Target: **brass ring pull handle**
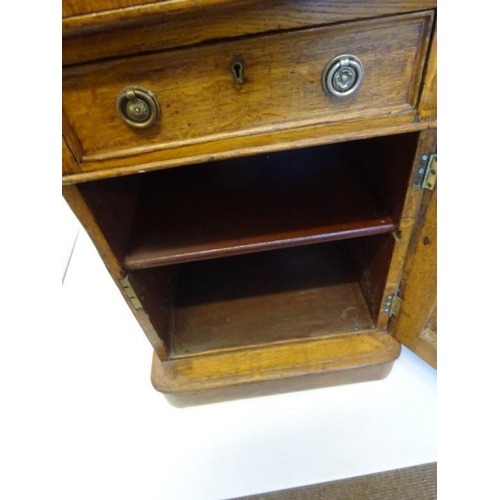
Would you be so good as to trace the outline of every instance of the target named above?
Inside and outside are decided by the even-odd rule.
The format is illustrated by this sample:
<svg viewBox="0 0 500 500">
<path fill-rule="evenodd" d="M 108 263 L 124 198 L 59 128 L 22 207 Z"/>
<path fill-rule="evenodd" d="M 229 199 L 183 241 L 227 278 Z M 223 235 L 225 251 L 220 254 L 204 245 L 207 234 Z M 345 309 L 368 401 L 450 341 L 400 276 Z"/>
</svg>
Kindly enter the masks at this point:
<svg viewBox="0 0 500 500">
<path fill-rule="evenodd" d="M 157 120 L 160 114 L 160 106 L 154 94 L 149 90 L 139 87 L 126 87 L 117 95 L 116 104 L 117 111 L 121 119 L 130 126 L 134 128 L 143 129 L 151 127 Z"/>
<path fill-rule="evenodd" d="M 349 54 L 345 54 L 336 57 L 329 62 L 324 69 L 322 76 L 322 84 L 324 91 L 328 94 L 338 97 L 342 97 L 347 96 L 355 92 L 358 88 L 363 78 L 364 72 L 363 66 L 359 58 Z"/>
</svg>

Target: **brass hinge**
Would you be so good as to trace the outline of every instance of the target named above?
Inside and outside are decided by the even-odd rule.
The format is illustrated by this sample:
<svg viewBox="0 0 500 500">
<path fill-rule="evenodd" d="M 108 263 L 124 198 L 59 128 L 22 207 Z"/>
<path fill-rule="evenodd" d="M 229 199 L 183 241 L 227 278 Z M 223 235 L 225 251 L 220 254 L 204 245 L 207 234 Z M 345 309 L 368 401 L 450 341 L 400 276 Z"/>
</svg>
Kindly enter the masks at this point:
<svg viewBox="0 0 500 500">
<path fill-rule="evenodd" d="M 393 294 L 388 296 L 386 299 L 384 306 L 384 313 L 390 316 L 391 317 L 396 317 L 398 314 L 400 309 L 401 303 L 401 298 L 396 295 L 396 293 Z"/>
<path fill-rule="evenodd" d="M 120 282 L 127 296 L 130 300 L 135 308 L 138 309 L 142 309 L 143 307 L 129 280 L 128 274 L 124 276 L 126 277 L 120 279 Z"/>
<path fill-rule="evenodd" d="M 437 154 L 433 154 L 427 155 L 428 154 L 422 156 L 414 183 L 414 188 L 420 188 L 425 189 L 434 190 L 436 184 L 437 176 Z"/>
</svg>

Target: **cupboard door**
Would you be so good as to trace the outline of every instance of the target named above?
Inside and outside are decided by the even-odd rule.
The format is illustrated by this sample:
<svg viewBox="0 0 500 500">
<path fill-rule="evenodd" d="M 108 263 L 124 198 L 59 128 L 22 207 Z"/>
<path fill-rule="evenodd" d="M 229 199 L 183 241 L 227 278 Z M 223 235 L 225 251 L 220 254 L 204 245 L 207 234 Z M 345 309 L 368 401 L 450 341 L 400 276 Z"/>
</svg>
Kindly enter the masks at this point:
<svg viewBox="0 0 500 500">
<path fill-rule="evenodd" d="M 437 368 L 437 188 L 433 191 L 425 191 L 416 225 L 406 260 L 400 288 L 400 295 L 402 300 L 399 313 L 392 326 L 395 338 L 435 368 Z"/>
</svg>

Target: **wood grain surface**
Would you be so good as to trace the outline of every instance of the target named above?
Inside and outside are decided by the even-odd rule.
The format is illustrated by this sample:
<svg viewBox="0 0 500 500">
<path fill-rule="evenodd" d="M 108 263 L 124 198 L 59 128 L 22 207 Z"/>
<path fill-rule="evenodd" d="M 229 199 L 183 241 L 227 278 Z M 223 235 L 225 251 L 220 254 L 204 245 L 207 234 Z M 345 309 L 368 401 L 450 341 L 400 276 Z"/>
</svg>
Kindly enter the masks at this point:
<svg viewBox="0 0 500 500">
<path fill-rule="evenodd" d="M 383 361 L 368 365 L 364 365 L 338 370 L 328 371 L 328 370 L 273 379 L 272 378 L 256 381 L 246 381 L 242 383 L 185 392 L 167 392 L 160 390 L 171 405 L 181 408 L 195 405 L 210 404 L 238 399 L 271 395 L 357 383 L 381 380 L 388 376 L 392 369 L 394 361 Z M 157 360 L 153 360 L 152 379 L 155 388 L 162 387 L 156 384 L 161 382 L 165 376 L 164 366 L 155 364 Z"/>
<path fill-rule="evenodd" d="M 362 292 L 373 322 L 380 328 L 384 326 L 380 322 L 379 311 L 383 304 L 386 282 L 393 255 L 395 245 L 395 241 L 392 234 L 374 236 L 348 240 L 344 243 L 351 258 L 351 264 Z"/>
<path fill-rule="evenodd" d="M 358 369 L 375 367 L 379 378 L 381 368 L 384 375 L 388 374 L 387 364 L 393 362 L 400 354 L 400 344 L 387 333 L 360 333 L 360 334 L 326 339 L 306 340 L 254 349 L 249 349 L 206 356 L 198 356 L 163 362 L 153 356 L 152 383 L 159 392 L 180 396 L 196 392 L 224 388 L 232 390 L 232 397 L 243 397 L 247 394 L 253 395 L 254 384 L 274 380 L 273 392 L 278 392 L 283 384 L 287 391 L 291 389 L 286 380 L 292 378 L 295 389 L 301 388 L 309 376 L 334 375 L 343 374 L 342 383 L 359 380 Z M 330 377 L 327 384 L 335 384 L 335 380 Z M 313 380 L 317 386 L 318 380 Z M 181 405 L 183 400 L 177 400 Z"/>
<path fill-rule="evenodd" d="M 62 17 L 65 18 L 76 16 L 82 16 L 86 14 L 95 16 L 103 12 L 118 19 L 124 13 L 120 11 L 126 10 L 128 16 L 135 16 L 141 12 L 140 7 L 144 6 L 148 9 L 154 8 L 169 12 L 192 10 L 209 5 L 216 6 L 222 6 L 229 3 L 238 3 L 233 0 L 198 0 L 194 2 L 191 0 L 62 0 Z"/>
<path fill-rule="evenodd" d="M 414 352 L 432 366 L 437 369 L 437 345 L 438 347 L 437 338 L 437 300 L 436 303 L 432 309 L 428 322 L 423 331 L 422 331 L 414 348 Z"/>
<path fill-rule="evenodd" d="M 73 154 L 69 148 L 66 140 L 62 136 L 62 172 L 63 176 L 68 175 L 79 173 L 80 171 L 79 165 L 77 163 Z"/>
<path fill-rule="evenodd" d="M 136 7 L 95 12 L 91 14 L 63 18 L 63 66 L 96 60 L 161 50 L 260 33 L 309 27 L 320 25 L 434 9 L 436 5 L 436 0 L 342 0 L 333 2 L 326 0 L 269 0 L 265 2 L 248 1 L 198 1 L 195 6 L 190 1 L 176 2 L 156 2 Z"/>
<path fill-rule="evenodd" d="M 63 19 L 67 17 L 76 16 L 84 14 L 93 14 L 98 12 L 122 9 L 127 7 L 144 5 L 147 4 L 154 4 L 156 0 L 63 0 L 62 5 L 62 15 Z"/>
<path fill-rule="evenodd" d="M 418 106 L 419 119 L 424 120 L 435 120 L 437 117 L 437 27 L 436 27 L 433 35 L 429 53 L 427 60 L 427 67 L 425 73 L 425 77 L 421 94 Z"/>
<path fill-rule="evenodd" d="M 421 189 L 413 189 L 413 182 L 416 176 L 421 163 L 421 157 L 435 150 L 437 138 L 435 127 L 421 132 L 420 132 L 414 157 L 412 159 L 412 164 L 406 187 L 403 186 L 401 194 L 404 201 L 402 207 L 402 212 L 398 227 L 399 232 L 395 242 L 393 254 L 387 277 L 385 290 L 383 295 L 386 297 L 397 292 L 400 282 L 406 257 L 414 226 L 415 220 L 419 211 L 423 193 Z M 383 303 L 380 309 L 378 322 L 379 328 L 386 328 L 389 322 L 389 316 L 383 312 Z"/>
<path fill-rule="evenodd" d="M 415 122 L 417 112 L 410 110 L 399 114 L 352 121 L 335 124 L 310 126 L 288 131 L 280 131 L 244 137 L 240 137 L 176 148 L 140 154 L 136 156 L 88 162 L 79 165 L 81 173 L 64 175 L 62 179 L 63 186 L 94 180 L 112 178 L 137 173 L 143 173 L 168 168 L 185 166 L 204 163 L 212 161 L 278 151 L 293 150 L 315 145 L 322 145 L 387 135 L 425 130 L 436 126 L 436 122 Z"/>
<path fill-rule="evenodd" d="M 70 126 L 83 148 L 82 162 L 129 156 L 165 149 L 306 126 L 318 123 L 333 123 L 401 113 L 414 108 L 416 103 L 414 92 L 420 81 L 432 12 L 247 39 L 73 68 L 63 71 L 63 108 Z M 121 121 L 115 109 L 115 97 L 126 85 L 138 85 L 149 89 L 156 94 L 162 109 L 161 119 L 151 129 L 136 131 Z M 357 92 L 345 98 L 328 97 L 321 87 L 321 75 L 324 67 L 334 56 L 350 52 L 361 59 L 365 68 L 365 77 Z M 230 66 L 234 60 L 242 60 L 245 79 L 244 84 L 234 84 Z"/>
<path fill-rule="evenodd" d="M 401 288 L 401 311 L 392 327 L 396 339 L 420 355 L 430 364 L 435 367 L 437 366 L 437 188 L 433 191 L 425 191 L 421 209 L 408 253 L 408 257 L 405 264 Z"/>
</svg>

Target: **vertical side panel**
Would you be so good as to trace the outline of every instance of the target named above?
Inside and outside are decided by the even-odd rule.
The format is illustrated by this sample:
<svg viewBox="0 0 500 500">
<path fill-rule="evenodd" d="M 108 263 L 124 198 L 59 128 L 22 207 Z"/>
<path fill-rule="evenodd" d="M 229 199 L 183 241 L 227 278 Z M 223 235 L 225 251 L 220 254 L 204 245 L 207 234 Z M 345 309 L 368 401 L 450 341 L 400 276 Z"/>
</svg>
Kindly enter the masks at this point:
<svg viewBox="0 0 500 500">
<path fill-rule="evenodd" d="M 81 170 L 73 155 L 70 150 L 66 141 L 64 137 L 62 137 L 62 176 L 81 172 Z"/>
<path fill-rule="evenodd" d="M 405 265 L 400 291 L 402 300 L 400 312 L 394 323 L 393 331 L 395 338 L 417 354 L 433 366 L 437 367 L 437 202 L 437 188 L 434 192 L 426 191 L 424 195 L 421 210 L 410 245 Z"/>
<path fill-rule="evenodd" d="M 436 129 L 430 129 L 424 131 L 419 134 L 416 150 L 410 175 L 407 179 L 407 184 L 404 188 L 405 192 L 403 205 L 401 211 L 401 218 L 399 222 L 398 228 L 400 232 L 395 243 L 393 255 L 387 278 L 384 297 L 394 294 L 398 290 L 409 246 L 415 226 L 415 221 L 420 208 L 423 194 L 423 189 L 413 189 L 413 183 L 421 164 L 421 156 L 434 152 L 436 148 Z M 378 323 L 380 328 L 385 328 L 388 324 L 389 317 L 383 311 L 383 303 L 379 313 L 379 318 Z"/>
<path fill-rule="evenodd" d="M 143 309 L 136 309 L 130 300 L 124 292 L 119 280 L 123 275 L 123 270 L 117 258 L 113 252 L 101 230 L 93 214 L 84 199 L 77 186 L 71 185 L 63 187 L 63 195 L 69 205 L 89 235 L 97 249 L 107 269 L 126 301 L 137 320 L 140 324 L 158 356 L 162 360 L 166 360 L 168 356 L 166 345 L 158 335 L 150 319 L 148 312 Z"/>
<path fill-rule="evenodd" d="M 427 66 L 424 83 L 418 106 L 418 112 L 420 120 L 435 120 L 437 117 L 437 27 L 432 40 L 428 58 Z"/>
</svg>

